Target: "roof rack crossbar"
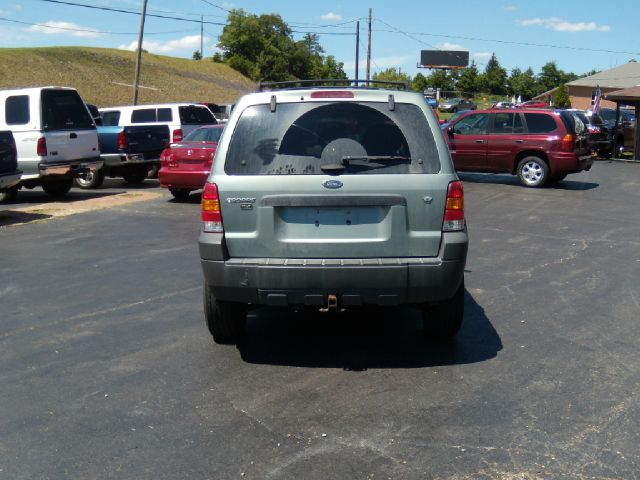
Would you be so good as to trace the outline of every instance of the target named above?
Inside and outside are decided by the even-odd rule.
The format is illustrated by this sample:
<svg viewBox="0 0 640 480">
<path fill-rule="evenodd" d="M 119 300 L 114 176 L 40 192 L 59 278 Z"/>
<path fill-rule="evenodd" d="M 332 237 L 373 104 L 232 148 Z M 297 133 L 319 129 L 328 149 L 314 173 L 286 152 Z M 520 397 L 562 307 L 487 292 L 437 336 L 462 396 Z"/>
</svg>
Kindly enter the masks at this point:
<svg viewBox="0 0 640 480">
<path fill-rule="evenodd" d="M 258 92 L 282 89 L 296 89 L 308 87 L 319 87 L 324 86 L 358 88 L 375 88 L 383 86 L 386 87 L 394 87 L 399 90 L 409 90 L 409 82 L 376 80 L 332 79 L 313 79 L 309 80 L 295 80 L 275 82 L 258 82 Z"/>
</svg>

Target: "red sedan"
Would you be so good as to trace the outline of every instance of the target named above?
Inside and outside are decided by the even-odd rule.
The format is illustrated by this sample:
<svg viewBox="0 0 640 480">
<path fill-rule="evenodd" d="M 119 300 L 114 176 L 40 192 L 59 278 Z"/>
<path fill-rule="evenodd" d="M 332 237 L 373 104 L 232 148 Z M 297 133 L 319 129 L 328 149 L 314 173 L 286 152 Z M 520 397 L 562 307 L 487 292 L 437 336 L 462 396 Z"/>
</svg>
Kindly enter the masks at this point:
<svg viewBox="0 0 640 480">
<path fill-rule="evenodd" d="M 225 125 L 210 125 L 200 127 L 186 136 L 182 142 L 174 144 L 164 150 L 160 158 L 161 166 L 158 175 L 161 187 L 168 188 L 176 200 L 186 200 L 191 191 L 203 188 L 211 169 L 219 140 Z"/>
</svg>

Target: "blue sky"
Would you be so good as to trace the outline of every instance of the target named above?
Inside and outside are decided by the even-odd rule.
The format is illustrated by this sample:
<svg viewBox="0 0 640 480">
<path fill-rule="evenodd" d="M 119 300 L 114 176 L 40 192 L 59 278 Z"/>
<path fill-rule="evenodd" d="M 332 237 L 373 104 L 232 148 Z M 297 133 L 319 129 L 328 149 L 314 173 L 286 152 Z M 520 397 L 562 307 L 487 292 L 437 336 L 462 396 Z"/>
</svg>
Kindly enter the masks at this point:
<svg viewBox="0 0 640 480">
<path fill-rule="evenodd" d="M 430 72 L 416 68 L 422 49 L 466 49 L 482 70 L 493 51 L 506 69 L 532 67 L 537 74 L 542 65 L 552 60 L 563 70 L 580 74 L 595 69 L 604 70 L 636 58 L 640 61 L 640 36 L 635 31 L 635 20 L 640 17 L 640 3 L 636 0 L 620 0 L 609 2 L 582 0 L 520 2 L 486 0 L 482 2 L 461 0 L 449 2 L 390 0 L 305 2 L 300 0 L 242 1 L 225 2 L 213 0 L 148 0 L 148 13 L 197 20 L 204 14 L 205 24 L 205 56 L 214 53 L 218 36 L 226 19 L 228 9 L 239 8 L 254 14 L 277 13 L 296 31 L 293 38 L 300 39 L 304 32 L 320 33 L 320 42 L 326 52 L 345 64 L 345 70 L 351 78 L 354 72 L 356 41 L 355 37 L 356 21 L 360 19 L 360 77 L 364 77 L 364 63 L 366 56 L 368 8 L 372 8 L 372 73 L 394 66 L 412 75 Z M 140 16 L 35 0 L 0 0 L 0 47 L 64 46 L 77 45 L 135 49 Z M 145 48 L 153 53 L 188 58 L 200 47 L 200 23 L 148 17 L 145 28 Z M 63 0 L 71 2 L 140 12 L 143 0 Z"/>
</svg>

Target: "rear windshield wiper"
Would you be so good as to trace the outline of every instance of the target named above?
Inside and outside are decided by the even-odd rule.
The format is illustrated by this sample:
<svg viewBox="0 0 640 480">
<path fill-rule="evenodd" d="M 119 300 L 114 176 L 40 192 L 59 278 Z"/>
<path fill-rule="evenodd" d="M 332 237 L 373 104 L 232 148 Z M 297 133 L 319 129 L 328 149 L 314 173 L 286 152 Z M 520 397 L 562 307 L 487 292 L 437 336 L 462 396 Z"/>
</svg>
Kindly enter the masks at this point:
<svg viewBox="0 0 640 480">
<path fill-rule="evenodd" d="M 358 162 L 358 164 L 366 164 L 378 162 L 391 162 L 396 161 L 411 162 L 411 157 L 394 155 L 354 155 L 352 156 L 348 155 L 341 158 L 341 163 L 344 165 L 348 165 L 352 162 Z"/>
<path fill-rule="evenodd" d="M 348 166 L 373 169 L 386 167 L 385 162 L 410 162 L 412 161 L 411 157 L 390 155 L 389 156 L 363 155 L 355 155 L 351 156 L 343 156 L 339 163 L 326 164 L 319 167 L 321 170 L 329 172 L 336 172 L 345 170 Z"/>
</svg>

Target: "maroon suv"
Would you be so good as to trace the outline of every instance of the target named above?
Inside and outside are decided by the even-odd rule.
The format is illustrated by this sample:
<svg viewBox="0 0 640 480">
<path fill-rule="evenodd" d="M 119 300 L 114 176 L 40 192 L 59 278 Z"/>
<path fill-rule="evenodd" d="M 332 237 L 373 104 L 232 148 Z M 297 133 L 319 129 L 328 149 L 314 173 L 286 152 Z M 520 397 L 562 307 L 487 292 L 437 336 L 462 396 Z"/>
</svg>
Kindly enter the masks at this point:
<svg viewBox="0 0 640 480">
<path fill-rule="evenodd" d="M 548 181 L 561 181 L 568 174 L 590 169 L 593 162 L 586 126 L 570 111 L 542 109 L 538 110 L 517 108 L 508 110 L 487 110 L 465 113 L 455 120 L 446 128 L 445 135 L 456 169 L 460 171 L 473 171 L 499 173 L 504 172 L 517 175 L 522 185 L 529 187 L 540 187 Z"/>
</svg>

